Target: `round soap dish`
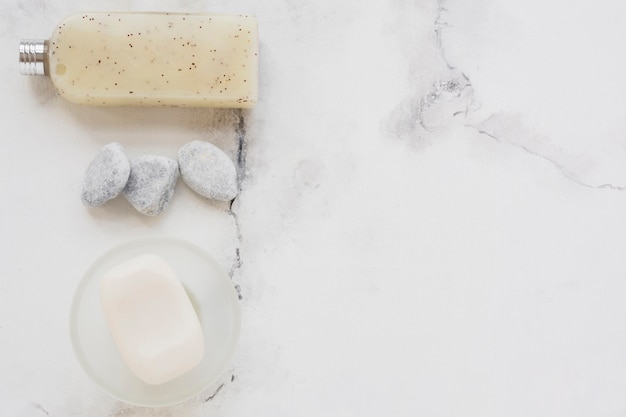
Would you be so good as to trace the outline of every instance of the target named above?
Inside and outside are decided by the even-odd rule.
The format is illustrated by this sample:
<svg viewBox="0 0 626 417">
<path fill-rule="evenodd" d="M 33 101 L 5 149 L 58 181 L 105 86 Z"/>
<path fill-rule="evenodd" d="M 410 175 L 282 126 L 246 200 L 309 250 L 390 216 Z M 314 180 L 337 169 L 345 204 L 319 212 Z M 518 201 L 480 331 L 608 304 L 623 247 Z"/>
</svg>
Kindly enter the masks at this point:
<svg viewBox="0 0 626 417">
<path fill-rule="evenodd" d="M 70 324 L 71 339 L 76 357 L 85 371 L 105 392 L 124 402 L 141 406 L 168 406 L 193 397 L 211 386 L 224 371 L 233 355 L 239 338 L 240 314 L 238 297 L 231 280 L 216 261 L 204 251 L 191 243 L 171 238 L 147 238 L 129 242 L 107 252 L 91 266 L 80 282 L 75 293 L 71 309 Z M 136 256 L 148 253 L 156 254 L 168 262 L 183 284 L 198 315 L 205 339 L 205 355 L 200 364 L 188 373 L 161 385 L 148 385 L 134 376 L 123 361 L 108 330 L 99 298 L 99 283 L 103 274 L 113 267 Z"/>
</svg>

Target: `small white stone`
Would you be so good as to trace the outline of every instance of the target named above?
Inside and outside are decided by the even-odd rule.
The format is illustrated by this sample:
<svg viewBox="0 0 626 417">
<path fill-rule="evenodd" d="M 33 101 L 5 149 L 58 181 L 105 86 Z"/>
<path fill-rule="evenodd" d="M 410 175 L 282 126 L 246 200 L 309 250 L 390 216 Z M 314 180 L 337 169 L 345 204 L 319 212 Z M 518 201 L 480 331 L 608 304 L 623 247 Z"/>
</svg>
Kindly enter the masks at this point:
<svg viewBox="0 0 626 417">
<path fill-rule="evenodd" d="M 129 161 L 121 145 L 114 142 L 106 145 L 102 149 L 90 163 L 85 173 L 81 197 L 84 204 L 88 206 L 95 207 L 103 204 L 107 201 L 116 197 L 124 188 L 128 180 L 130 172 L 130 166 Z"/>
<path fill-rule="evenodd" d="M 214 145 L 208 142 L 196 140 L 188 143 L 181 147 L 178 153 L 178 161 L 180 168 L 181 175 L 184 181 L 192 190 L 205 197 L 217 200 L 225 201 L 229 201 L 235 198 L 238 193 L 237 174 L 234 164 L 226 154 Z"/>
<path fill-rule="evenodd" d="M 179 174 L 177 161 L 165 157 L 149 155 L 145 155 L 134 158 L 130 160 L 130 175 L 127 184 L 123 191 L 125 197 L 133 206 L 136 210 L 145 215 L 154 216 L 163 212 L 167 207 L 174 193 L 175 187 Z"/>
</svg>

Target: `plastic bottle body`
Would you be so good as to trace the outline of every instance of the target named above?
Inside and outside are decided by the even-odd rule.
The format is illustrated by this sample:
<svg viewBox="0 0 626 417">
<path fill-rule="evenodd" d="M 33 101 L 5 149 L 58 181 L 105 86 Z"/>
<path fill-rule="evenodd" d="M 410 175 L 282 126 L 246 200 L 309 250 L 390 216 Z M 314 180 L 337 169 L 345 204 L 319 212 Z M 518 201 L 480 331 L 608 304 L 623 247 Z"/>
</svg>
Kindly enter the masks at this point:
<svg viewBox="0 0 626 417">
<path fill-rule="evenodd" d="M 81 104 L 111 106 L 125 105 L 251 108 L 256 103 L 258 95 L 258 37 L 256 20 L 249 16 L 208 15 L 171 13 L 113 13 L 99 12 L 73 15 L 61 22 L 54 31 L 48 42 L 48 73 L 60 94 L 70 101 Z"/>
</svg>

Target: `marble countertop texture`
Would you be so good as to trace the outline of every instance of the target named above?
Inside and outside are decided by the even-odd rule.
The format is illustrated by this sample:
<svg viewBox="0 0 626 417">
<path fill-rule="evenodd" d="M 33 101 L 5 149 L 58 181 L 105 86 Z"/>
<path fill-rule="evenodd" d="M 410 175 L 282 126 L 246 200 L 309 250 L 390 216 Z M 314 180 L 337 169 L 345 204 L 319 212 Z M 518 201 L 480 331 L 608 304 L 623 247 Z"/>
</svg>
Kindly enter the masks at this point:
<svg viewBox="0 0 626 417">
<path fill-rule="evenodd" d="M 361 1 L 247 0 L 66 1 L 19 0 L 0 3 L 0 70 L 2 75 L 0 165 L 1 206 L 0 319 L 0 415 L 21 417 L 372 416 L 569 416 L 624 416 L 626 412 L 626 151 L 626 3 L 619 0 L 578 1 L 428 0 Z M 241 343 L 227 374 L 205 393 L 180 405 L 155 409 L 128 406 L 107 396 L 86 376 L 73 356 L 68 331 L 69 307 L 75 287 L 90 263 L 111 247 L 136 237 L 170 235 L 199 244 L 218 259 L 240 290 L 243 319 Z M 20 38 L 46 37 L 61 18 L 83 10 L 150 10 L 255 14 L 260 24 L 260 103 L 251 111 L 156 108 L 87 108 L 64 102 L 47 79 L 19 76 L 16 50 Z M 173 157 L 181 145 L 193 139 L 210 140 L 236 160 L 242 176 L 242 192 L 231 205 L 204 201 L 179 182 L 171 207 L 158 218 L 141 217 L 122 199 L 93 210 L 80 204 L 81 177 L 90 159 L 106 142 L 119 141 L 131 155 L 150 153 Z"/>
</svg>

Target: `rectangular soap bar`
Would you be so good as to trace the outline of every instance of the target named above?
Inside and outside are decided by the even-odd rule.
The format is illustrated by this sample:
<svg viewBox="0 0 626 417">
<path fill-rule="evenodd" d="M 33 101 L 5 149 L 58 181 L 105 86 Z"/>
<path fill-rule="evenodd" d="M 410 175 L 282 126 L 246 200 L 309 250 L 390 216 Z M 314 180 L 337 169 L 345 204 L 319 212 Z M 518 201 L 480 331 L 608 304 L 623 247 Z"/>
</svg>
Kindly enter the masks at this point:
<svg viewBox="0 0 626 417">
<path fill-rule="evenodd" d="M 153 254 L 144 254 L 129 260 L 109 270 L 102 278 L 100 285 L 101 302 L 106 320 L 116 345 L 124 361 L 137 377 L 148 384 L 154 385 L 164 383 L 184 374 L 199 364 L 204 354 L 204 339 L 202 329 L 196 313 L 182 284 L 168 264 L 161 258 Z"/>
<path fill-rule="evenodd" d="M 109 106 L 133 105 L 246 108 L 255 105 L 258 97 L 258 42 L 257 23 L 253 16 L 241 16 L 168 13 L 116 13 L 96 12 L 70 16 L 59 24 L 50 38 L 48 72 L 59 93 L 74 103 Z"/>
</svg>

